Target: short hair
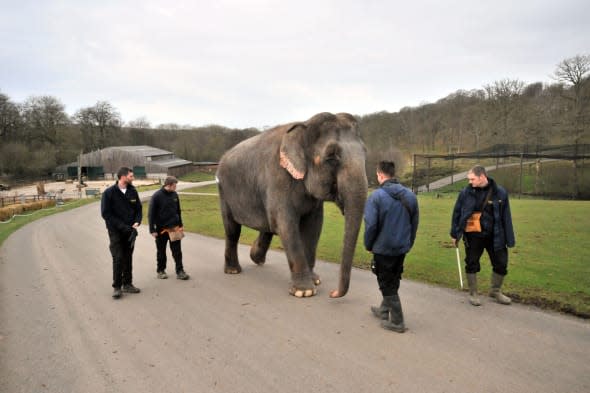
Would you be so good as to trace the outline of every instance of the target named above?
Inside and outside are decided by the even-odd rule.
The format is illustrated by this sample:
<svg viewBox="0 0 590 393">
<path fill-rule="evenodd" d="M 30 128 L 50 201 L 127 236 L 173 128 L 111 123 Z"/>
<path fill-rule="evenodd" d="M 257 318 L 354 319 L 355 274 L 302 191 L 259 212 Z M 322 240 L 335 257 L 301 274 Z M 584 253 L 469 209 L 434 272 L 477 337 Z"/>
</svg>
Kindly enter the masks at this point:
<svg viewBox="0 0 590 393">
<path fill-rule="evenodd" d="M 484 167 L 480 165 L 476 165 L 469 170 L 469 172 L 473 173 L 474 175 L 479 177 L 479 176 L 483 175 L 487 177 L 487 173 L 485 167 Z"/>
<path fill-rule="evenodd" d="M 130 173 L 133 173 L 133 170 L 127 167 L 121 167 L 117 172 L 117 178 L 119 179 L 124 176 L 126 176 Z"/>
<path fill-rule="evenodd" d="M 377 171 L 387 175 L 390 177 L 394 177 L 395 175 L 395 163 L 392 161 L 380 161 L 377 167 Z"/>
<path fill-rule="evenodd" d="M 178 183 L 178 181 L 176 177 L 172 176 L 167 176 L 164 182 L 164 186 L 172 185 Z"/>
</svg>

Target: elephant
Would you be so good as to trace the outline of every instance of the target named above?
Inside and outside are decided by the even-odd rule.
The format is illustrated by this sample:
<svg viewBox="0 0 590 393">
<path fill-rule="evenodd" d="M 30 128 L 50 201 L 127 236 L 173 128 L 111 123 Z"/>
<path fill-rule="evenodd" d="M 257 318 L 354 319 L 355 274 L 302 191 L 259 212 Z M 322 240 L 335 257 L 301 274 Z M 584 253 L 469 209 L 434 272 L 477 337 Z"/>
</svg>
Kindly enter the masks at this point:
<svg viewBox="0 0 590 393">
<path fill-rule="evenodd" d="M 220 199 L 221 214 L 225 231 L 225 260 L 224 273 L 237 274 L 241 272 L 237 249 L 242 224 L 260 232 L 250 250 L 250 258 L 258 265 L 264 264 L 273 235 L 280 237 L 291 272 L 291 285 L 289 293 L 297 297 L 308 297 L 316 295 L 321 279 L 314 271 L 316 251 L 322 228 L 324 213 L 324 201 L 334 201 L 344 216 L 345 224 L 338 289 L 329 292 L 332 299 L 343 296 L 348 292 L 353 257 L 362 220 L 368 185 L 365 167 L 366 151 L 356 119 L 348 113 L 320 113 L 305 121 L 280 125 L 243 141 L 226 152 L 219 161 L 216 175 Z"/>
</svg>

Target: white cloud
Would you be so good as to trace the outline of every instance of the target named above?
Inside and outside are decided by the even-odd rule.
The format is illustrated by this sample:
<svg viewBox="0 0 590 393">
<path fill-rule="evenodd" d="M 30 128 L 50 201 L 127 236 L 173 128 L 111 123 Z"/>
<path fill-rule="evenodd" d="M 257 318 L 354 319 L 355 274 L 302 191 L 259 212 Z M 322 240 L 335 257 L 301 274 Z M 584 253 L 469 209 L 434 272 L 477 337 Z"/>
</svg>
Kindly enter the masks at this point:
<svg viewBox="0 0 590 393">
<path fill-rule="evenodd" d="M 0 15 L 0 91 L 18 103 L 30 95 L 52 95 L 60 99 L 70 113 L 104 99 L 112 103 L 127 121 L 144 116 L 154 124 L 170 123 L 201 125 L 215 123 L 233 127 L 263 126 L 305 119 L 320 111 L 346 111 L 356 114 L 365 114 L 383 110 L 396 111 L 405 106 L 435 101 L 459 89 L 476 89 L 501 78 L 517 78 L 527 82 L 548 81 L 557 63 L 567 57 L 589 52 L 590 25 L 585 21 L 590 9 L 590 3 L 580 0 L 511 2 L 503 0 L 482 4 L 465 0 L 447 1 L 417 1 L 404 4 L 382 0 L 366 1 L 240 1 L 236 0 L 168 2 L 149 0 L 145 1 L 103 1 L 19 2 L 18 7 L 8 4 Z"/>
</svg>

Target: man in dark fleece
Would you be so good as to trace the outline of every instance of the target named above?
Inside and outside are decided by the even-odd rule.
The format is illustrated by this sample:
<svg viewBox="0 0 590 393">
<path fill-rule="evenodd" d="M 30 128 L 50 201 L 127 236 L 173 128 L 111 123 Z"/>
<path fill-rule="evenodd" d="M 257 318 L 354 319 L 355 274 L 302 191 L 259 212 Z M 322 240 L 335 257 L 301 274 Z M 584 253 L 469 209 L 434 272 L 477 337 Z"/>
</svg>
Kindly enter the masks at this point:
<svg viewBox="0 0 590 393">
<path fill-rule="evenodd" d="M 398 291 L 403 270 L 405 256 L 413 246 L 416 236 L 419 219 L 419 210 L 416 196 L 407 188 L 401 185 L 395 178 L 395 164 L 391 161 L 381 161 L 377 168 L 377 177 L 380 187 L 371 194 L 366 203 L 364 215 L 365 225 L 364 243 L 367 250 L 373 253 L 372 270 L 376 276 L 383 299 L 380 307 L 371 307 L 373 314 L 382 320 L 382 328 L 402 333 L 406 330 Z"/>
<path fill-rule="evenodd" d="M 122 296 L 122 292 L 133 293 L 139 293 L 140 289 L 135 287 L 132 283 L 132 257 L 137 230 L 142 220 L 142 205 L 137 191 L 133 185 L 134 173 L 130 168 L 122 167 L 117 172 L 117 182 L 103 192 L 101 203 L 101 214 L 106 224 L 110 242 L 109 246 L 113 261 L 113 298 L 117 299 Z"/>
<path fill-rule="evenodd" d="M 176 271 L 177 279 L 184 280 L 189 279 L 189 275 L 185 273 L 182 259 L 181 242 L 180 238 L 183 237 L 183 226 L 179 198 L 176 189 L 178 181 L 175 177 L 170 176 L 165 179 L 164 186 L 153 195 L 150 201 L 148 213 L 149 227 L 150 232 L 155 239 L 157 250 L 157 277 L 164 280 L 168 277 L 165 271 L 167 262 L 166 249 L 166 245 L 170 240 L 170 247 L 176 266 Z"/>
<path fill-rule="evenodd" d="M 509 200 L 507 191 L 496 183 L 493 179 L 488 177 L 485 168 L 481 166 L 474 166 L 468 173 L 467 177 L 470 185 L 466 187 L 460 192 L 453 210 L 450 234 L 453 243 L 457 248 L 459 240 L 463 238 L 466 254 L 465 261 L 466 265 L 465 269 L 468 281 L 469 291 L 469 303 L 475 306 L 481 306 L 477 291 L 477 274 L 480 270 L 480 258 L 485 249 L 488 253 L 493 269 L 491 281 L 491 289 L 489 295 L 501 304 L 508 305 L 512 300 L 501 292 L 501 288 L 504 278 L 507 274 L 508 256 L 507 248 L 515 246 L 515 237 L 512 222 Z"/>
</svg>

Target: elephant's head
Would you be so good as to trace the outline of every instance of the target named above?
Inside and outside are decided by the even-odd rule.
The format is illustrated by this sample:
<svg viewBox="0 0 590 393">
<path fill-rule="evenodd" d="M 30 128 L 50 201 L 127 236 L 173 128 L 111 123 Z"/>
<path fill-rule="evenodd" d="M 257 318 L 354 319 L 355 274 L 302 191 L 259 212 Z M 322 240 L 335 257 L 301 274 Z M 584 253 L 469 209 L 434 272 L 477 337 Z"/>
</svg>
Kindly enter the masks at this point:
<svg viewBox="0 0 590 393">
<path fill-rule="evenodd" d="M 283 137 L 280 149 L 280 164 L 296 179 L 304 182 L 307 192 L 319 200 L 334 201 L 340 208 L 345 218 L 345 226 L 339 288 L 331 293 L 331 297 L 344 296 L 348 290 L 353 257 L 362 220 L 367 191 L 367 181 L 365 167 L 366 149 L 361 139 L 356 120 L 352 115 L 344 113 L 339 114 L 321 113 L 304 122 L 291 125 L 287 132 Z"/>
</svg>

